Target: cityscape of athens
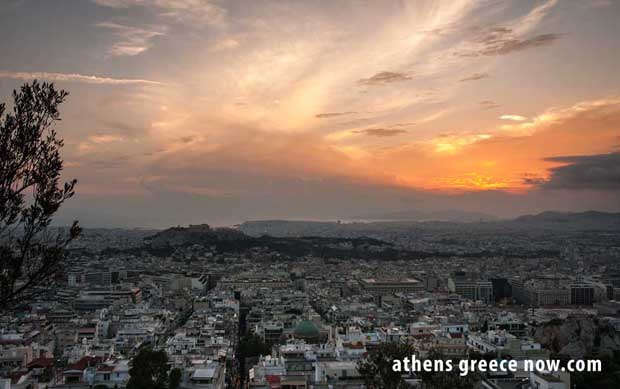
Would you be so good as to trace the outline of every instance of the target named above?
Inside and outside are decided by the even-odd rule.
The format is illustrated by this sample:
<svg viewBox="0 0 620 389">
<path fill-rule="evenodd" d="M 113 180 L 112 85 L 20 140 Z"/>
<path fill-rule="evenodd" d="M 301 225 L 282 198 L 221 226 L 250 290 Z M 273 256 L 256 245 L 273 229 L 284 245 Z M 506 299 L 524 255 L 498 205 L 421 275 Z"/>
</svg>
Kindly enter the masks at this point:
<svg viewBox="0 0 620 389">
<path fill-rule="evenodd" d="M 0 389 L 619 389 L 620 383 L 620 0 L 0 0 Z"/>
</svg>

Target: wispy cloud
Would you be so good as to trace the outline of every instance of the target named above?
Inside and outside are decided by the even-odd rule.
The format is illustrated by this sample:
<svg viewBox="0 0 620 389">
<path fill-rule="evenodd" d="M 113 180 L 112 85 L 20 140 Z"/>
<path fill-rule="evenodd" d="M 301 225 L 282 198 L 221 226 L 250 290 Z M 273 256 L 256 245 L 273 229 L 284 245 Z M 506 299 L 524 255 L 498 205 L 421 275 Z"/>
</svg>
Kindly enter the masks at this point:
<svg viewBox="0 0 620 389">
<path fill-rule="evenodd" d="M 586 113 L 593 118 L 607 110 L 616 111 L 620 105 L 620 98 L 616 97 L 581 102 L 566 108 L 559 108 L 555 107 L 547 110 L 541 114 L 519 123 L 501 125 L 501 129 L 516 135 L 528 135 L 540 128 L 565 121 Z"/>
<path fill-rule="evenodd" d="M 105 77 L 96 76 L 71 73 L 60 73 L 38 72 L 16 72 L 0 71 L 0 78 L 6 78 L 24 80 L 32 80 L 37 79 L 54 81 L 75 82 L 94 84 L 99 84 L 122 85 L 132 84 L 136 85 L 140 84 L 145 85 L 163 85 L 163 83 L 156 81 L 141 79 L 128 79 Z"/>
<path fill-rule="evenodd" d="M 378 73 L 377 73 L 371 77 L 358 80 L 359 83 L 365 85 L 377 85 L 386 84 L 405 81 L 411 80 L 411 76 L 403 73 L 397 72 L 383 71 Z"/>
<path fill-rule="evenodd" d="M 348 111 L 346 112 L 336 112 L 320 113 L 315 115 L 316 118 L 329 118 L 347 115 L 353 114 L 357 113 L 352 111 Z"/>
<path fill-rule="evenodd" d="M 93 135 L 88 138 L 90 142 L 98 144 L 114 142 L 122 141 L 125 140 L 125 137 L 121 135 L 117 134 L 96 134 L 94 135 Z"/>
<path fill-rule="evenodd" d="M 517 35 L 523 35 L 528 33 L 537 27 L 543 21 L 556 5 L 558 2 L 558 0 L 549 0 L 544 2 L 530 10 L 524 17 L 516 21 L 510 25 L 510 29 Z"/>
<path fill-rule="evenodd" d="M 490 77 L 489 76 L 487 73 L 475 73 L 471 75 L 463 78 L 459 80 L 461 82 L 474 81 L 486 78 Z"/>
<path fill-rule="evenodd" d="M 405 122 L 401 123 L 395 123 L 389 126 L 392 127 L 409 127 L 414 126 L 417 124 L 414 122 Z"/>
<path fill-rule="evenodd" d="M 213 52 L 215 52 L 227 50 L 234 49 L 240 46 L 240 43 L 238 39 L 231 37 L 227 37 L 218 41 L 214 44 L 212 46 L 210 50 Z"/>
<path fill-rule="evenodd" d="M 123 9 L 137 7 L 143 7 L 152 9 L 159 17 L 183 23 L 190 23 L 194 26 L 215 25 L 221 25 L 225 23 L 226 17 L 226 10 L 213 2 L 209 0 L 93 0 L 97 5 L 113 8 Z"/>
<path fill-rule="evenodd" d="M 550 45 L 559 39 L 563 35 L 554 33 L 542 34 L 527 38 L 520 38 L 510 29 L 502 27 L 497 27 L 481 32 L 474 40 L 472 47 L 459 51 L 458 55 L 462 57 L 492 56 L 497 55 L 504 55 L 533 48 L 536 48 Z"/>
<path fill-rule="evenodd" d="M 498 56 L 551 45 L 564 35 L 556 33 L 534 34 L 535 30 L 550 13 L 557 3 L 557 0 L 549 0 L 531 9 L 526 15 L 500 25 L 493 25 L 485 27 L 475 26 L 459 31 L 464 35 L 463 44 L 457 48 L 455 54 L 460 57 Z"/>
<path fill-rule="evenodd" d="M 533 48 L 541 47 L 549 45 L 557 40 L 561 37 L 561 34 L 543 34 L 532 37 L 533 38 L 523 39 L 509 38 L 488 44 L 480 51 L 480 54 L 485 55 L 501 55 Z"/>
<path fill-rule="evenodd" d="M 520 121 L 524 121 L 528 119 L 527 118 L 523 116 L 519 115 L 503 115 L 499 117 L 503 120 Z"/>
<path fill-rule="evenodd" d="M 361 134 L 369 136 L 378 137 L 389 137 L 398 135 L 408 132 L 405 130 L 398 129 L 376 128 L 368 128 L 370 129 L 357 130 L 353 131 L 354 133 Z"/>
<path fill-rule="evenodd" d="M 491 100 L 484 100 L 479 103 L 482 107 L 484 110 L 488 110 L 492 109 L 499 108 L 501 105 Z"/>
<path fill-rule="evenodd" d="M 153 39 L 158 36 L 164 35 L 164 32 L 152 29 L 146 29 L 123 25 L 111 22 L 103 22 L 96 25 L 99 27 L 106 28 L 112 30 L 115 36 L 118 40 L 114 43 L 113 43 L 108 52 L 111 56 L 135 56 L 149 49 L 153 46 Z"/>
<path fill-rule="evenodd" d="M 458 151 L 465 147 L 480 141 L 489 139 L 493 136 L 489 134 L 457 134 L 448 133 L 444 134 L 441 134 L 429 142 L 434 146 L 434 150 L 438 153 L 446 153 L 450 154 Z"/>
</svg>

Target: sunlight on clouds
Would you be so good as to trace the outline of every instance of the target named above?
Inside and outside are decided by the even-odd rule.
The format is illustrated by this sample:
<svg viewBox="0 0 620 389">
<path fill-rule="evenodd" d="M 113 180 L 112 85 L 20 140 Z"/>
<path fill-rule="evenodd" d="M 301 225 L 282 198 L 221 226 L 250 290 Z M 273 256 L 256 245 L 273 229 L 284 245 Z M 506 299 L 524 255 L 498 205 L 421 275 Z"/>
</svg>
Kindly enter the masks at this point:
<svg viewBox="0 0 620 389">
<path fill-rule="evenodd" d="M 67 73 L 18 73 L 0 69 L 0 77 L 22 80 L 40 76 L 61 82 L 74 81 L 94 89 L 98 84 L 120 86 L 106 94 L 87 114 L 104 112 L 122 124 L 113 128 L 99 124 L 88 134 L 79 133 L 71 145 L 72 169 L 101 171 L 105 158 L 121 157 L 123 176 L 139 178 L 123 181 L 123 190 L 166 190 L 217 196 L 252 190 L 242 184 L 234 189 L 212 185 L 214 171 L 226 171 L 226 177 L 246 174 L 274 179 L 352 180 L 411 188 L 469 191 L 528 189 L 522 178 L 529 174 L 544 178 L 552 164 L 543 158 L 554 155 L 609 151 L 611 131 L 603 127 L 601 116 L 613 124 L 620 99 L 558 95 L 522 96 L 518 87 L 525 77 L 514 66 L 546 65 L 545 51 L 569 39 L 570 34 L 551 23 L 561 11 L 558 0 L 547 0 L 534 4 L 489 2 L 482 0 L 384 2 L 283 2 L 245 3 L 184 0 L 92 0 L 110 14 L 88 25 L 103 35 L 101 46 L 111 54 L 104 59 L 114 66 L 110 74 L 140 75 L 144 77 L 99 77 Z M 133 11 L 144 16 L 129 23 L 121 13 Z M 590 142 L 573 128 L 586 128 L 593 134 Z M 121 180 L 108 171 L 106 178 Z"/>
<path fill-rule="evenodd" d="M 535 131 L 545 128 L 547 126 L 570 119 L 581 113 L 592 111 L 596 111 L 601 108 L 610 107 L 616 107 L 620 102 L 620 98 L 611 98 L 607 99 L 603 99 L 578 103 L 568 108 L 552 108 L 541 114 L 533 118 L 531 121 L 519 124 L 509 125 L 503 125 L 499 128 L 511 135 L 517 136 L 524 135 L 530 135 Z"/>
<path fill-rule="evenodd" d="M 504 189 L 514 187 L 520 183 L 507 181 L 507 180 L 495 177 L 474 172 L 470 172 L 458 177 L 443 178 L 434 183 L 431 187 L 460 189 L 475 190 L 487 190 Z"/>
<path fill-rule="evenodd" d="M 447 153 L 452 154 L 457 152 L 464 148 L 464 147 L 476 142 L 492 138 L 492 135 L 488 134 L 478 134 L 470 135 L 464 134 L 466 135 L 447 135 L 441 136 L 431 142 L 435 144 L 435 151 L 438 153 Z"/>
<path fill-rule="evenodd" d="M 520 121 L 524 121 L 528 119 L 527 118 L 523 116 L 519 115 L 503 115 L 499 117 L 503 120 Z"/>
</svg>

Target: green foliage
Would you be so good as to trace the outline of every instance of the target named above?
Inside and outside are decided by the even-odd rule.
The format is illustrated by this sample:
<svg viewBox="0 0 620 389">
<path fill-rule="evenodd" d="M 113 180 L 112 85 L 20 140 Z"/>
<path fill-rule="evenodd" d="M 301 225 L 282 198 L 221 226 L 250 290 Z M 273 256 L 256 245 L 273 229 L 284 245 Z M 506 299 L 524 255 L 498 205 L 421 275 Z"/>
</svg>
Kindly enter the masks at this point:
<svg viewBox="0 0 620 389">
<path fill-rule="evenodd" d="M 408 387 L 402 377 L 402 373 L 393 371 L 393 361 L 397 359 L 401 360 L 407 357 L 413 356 L 414 350 L 412 346 L 407 344 L 393 343 L 385 343 L 378 346 L 378 348 L 370 352 L 365 359 L 360 360 L 357 367 L 359 372 L 369 389 L 403 389 Z"/>
<path fill-rule="evenodd" d="M 478 378 L 478 374 L 475 372 L 471 372 L 465 376 L 461 376 L 458 367 L 459 360 L 452 360 L 453 370 L 449 372 L 448 371 L 440 372 L 420 372 L 419 377 L 423 379 L 425 389 L 473 389 L 474 385 Z M 494 358 L 494 354 L 487 354 L 471 353 L 468 359 L 473 360 L 484 360 L 488 361 Z M 425 359 L 434 361 L 442 359 L 446 361 L 446 357 L 437 351 L 431 351 Z"/>
<path fill-rule="evenodd" d="M 11 308 L 30 299 L 52 284 L 55 275 L 61 270 L 65 255 L 64 249 L 69 242 L 80 234 L 80 230 L 76 221 L 67 233 L 48 231 L 54 215 L 65 201 L 73 196 L 76 179 L 62 184 L 60 180 L 63 163 L 60 153 L 63 143 L 62 139 L 58 139 L 53 124 L 60 119 L 58 107 L 66 98 L 68 92 L 56 90 L 52 84 L 34 82 L 21 86 L 20 92 L 14 91 L 12 110 L 7 110 L 6 104 L 0 104 L 0 311 Z"/>
<path fill-rule="evenodd" d="M 270 346 L 265 343 L 262 340 L 258 335 L 252 333 L 248 334 L 241 338 L 238 348 L 240 357 L 243 358 L 254 357 L 262 355 L 269 355 L 271 352 Z"/>
<path fill-rule="evenodd" d="M 127 385 L 127 389 L 168 389 L 169 380 L 168 373 L 169 368 L 168 359 L 165 351 L 154 351 L 148 348 L 143 348 L 132 361 L 132 366 L 129 372 L 130 378 Z"/>
<path fill-rule="evenodd" d="M 620 388 L 620 352 L 615 352 L 614 355 L 604 353 L 588 356 L 583 359 L 597 359 L 601 360 L 602 366 L 601 372 L 575 372 L 571 373 L 571 383 L 575 389 L 615 388 Z"/>
</svg>

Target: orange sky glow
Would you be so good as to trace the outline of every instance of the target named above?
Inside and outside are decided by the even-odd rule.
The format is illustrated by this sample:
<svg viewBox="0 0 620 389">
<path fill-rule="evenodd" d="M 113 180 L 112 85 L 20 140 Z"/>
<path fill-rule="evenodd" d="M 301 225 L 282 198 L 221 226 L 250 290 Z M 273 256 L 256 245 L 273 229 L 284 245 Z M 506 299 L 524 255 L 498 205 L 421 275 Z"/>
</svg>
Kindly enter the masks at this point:
<svg viewBox="0 0 620 389">
<path fill-rule="evenodd" d="M 7 101 L 13 88 L 33 79 L 49 80 L 70 91 L 59 130 L 65 141 L 66 175 L 79 178 L 78 193 L 86 199 L 101 196 L 124 198 L 159 198 L 169 194 L 195 196 L 225 203 L 234 210 L 245 200 L 258 205 L 237 218 L 281 216 L 285 211 L 302 218 L 328 208 L 339 202 L 359 194 L 359 211 L 372 207 L 417 208 L 410 196 L 439 196 L 446 205 L 424 202 L 424 206 L 485 208 L 489 200 L 460 204 L 463 195 L 494 193 L 528 203 L 517 210 L 508 205 L 490 211 L 507 215 L 535 209 L 552 191 L 566 200 L 548 203 L 568 209 L 599 205 L 606 210 L 619 207 L 608 200 L 618 190 L 620 139 L 620 80 L 616 73 L 620 62 L 620 4 L 615 1 L 567 2 L 558 0 L 514 1 L 467 0 L 362 2 L 349 0 L 329 2 L 275 1 L 266 2 L 169 0 L 90 0 L 62 11 L 29 1 L 9 1 L 0 7 L 0 29 L 6 38 L 3 49 L 18 53 L 0 59 L 0 97 Z M 39 27 L 27 31 L 13 21 L 27 16 Z M 601 194 L 589 203 L 583 201 L 585 190 Z M 321 198 L 311 207 L 301 203 Z"/>
</svg>

